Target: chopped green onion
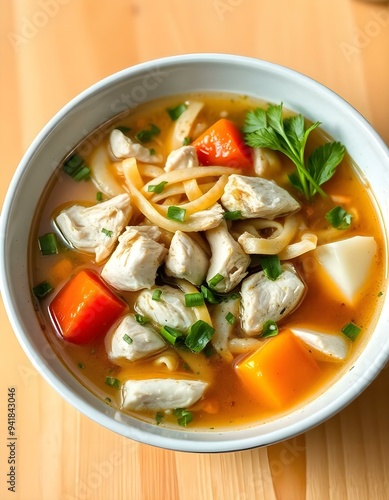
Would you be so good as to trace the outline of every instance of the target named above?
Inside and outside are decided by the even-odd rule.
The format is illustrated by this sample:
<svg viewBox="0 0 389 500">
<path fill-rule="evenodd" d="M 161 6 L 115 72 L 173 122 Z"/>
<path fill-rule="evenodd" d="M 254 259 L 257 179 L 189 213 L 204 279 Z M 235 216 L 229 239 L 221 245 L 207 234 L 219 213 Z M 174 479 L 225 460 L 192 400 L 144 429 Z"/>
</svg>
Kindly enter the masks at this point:
<svg viewBox="0 0 389 500">
<path fill-rule="evenodd" d="M 116 378 L 110 376 L 106 376 L 105 381 L 106 385 L 108 385 L 115 388 L 115 389 L 119 389 L 121 385 L 120 380 L 119 380 Z"/>
<path fill-rule="evenodd" d="M 158 289 L 157 289 L 153 291 L 152 296 L 152 300 L 156 301 L 160 301 L 161 296 L 162 294 L 162 290 Z"/>
<path fill-rule="evenodd" d="M 237 211 L 224 212 L 223 217 L 226 221 L 227 220 L 231 221 L 240 219 L 242 216 L 241 210 L 235 210 Z"/>
<path fill-rule="evenodd" d="M 189 145 L 192 142 L 191 137 L 187 136 L 189 137 L 185 137 L 183 141 L 183 144 L 181 145 L 185 146 Z"/>
<path fill-rule="evenodd" d="M 233 313 L 229 312 L 228 313 L 225 317 L 226 321 L 232 325 L 234 325 L 236 321 L 236 318 Z"/>
<path fill-rule="evenodd" d="M 107 237 L 112 237 L 113 232 L 110 230 L 105 229 L 107 228 L 102 228 L 102 231 L 100 232 L 104 233 Z"/>
<path fill-rule="evenodd" d="M 263 327 L 262 332 L 260 336 L 263 338 L 267 338 L 272 337 L 277 335 L 279 330 L 277 325 L 274 321 L 270 320 L 267 320 L 263 325 Z"/>
<path fill-rule="evenodd" d="M 130 344 L 128 345 L 132 344 L 133 340 L 128 334 L 124 334 L 123 336 L 123 340 L 128 344 Z"/>
<path fill-rule="evenodd" d="M 58 249 L 56 235 L 53 233 L 48 233 L 39 237 L 38 240 L 39 248 L 42 255 L 49 255 L 56 254 L 58 253 Z"/>
<path fill-rule="evenodd" d="M 188 334 L 185 339 L 185 345 L 193 352 L 197 353 L 202 351 L 208 343 L 214 334 L 215 330 L 212 326 L 202 320 L 197 320 L 190 328 Z"/>
<path fill-rule="evenodd" d="M 78 366 L 80 369 L 84 369 L 85 368 L 85 364 L 81 362 L 80 363 L 79 361 Z"/>
<path fill-rule="evenodd" d="M 131 129 L 130 127 L 126 126 L 117 126 L 116 129 L 120 131 L 124 134 L 128 133 Z"/>
<path fill-rule="evenodd" d="M 362 329 L 354 324 L 355 323 L 350 322 L 341 329 L 341 332 L 347 336 L 350 340 L 354 341 L 357 337 L 361 330 Z"/>
<path fill-rule="evenodd" d="M 162 422 L 164 418 L 164 414 L 161 412 L 157 412 L 155 416 L 155 421 L 158 426 Z"/>
<path fill-rule="evenodd" d="M 96 201 L 101 202 L 103 199 L 103 193 L 99 191 L 99 192 L 96 193 Z"/>
<path fill-rule="evenodd" d="M 158 194 L 162 193 L 163 190 L 165 186 L 168 182 L 166 181 L 162 181 L 158 184 L 154 185 L 148 185 L 148 192 L 152 192 Z"/>
<path fill-rule="evenodd" d="M 223 300 L 221 299 L 220 299 L 218 295 L 213 292 L 208 288 L 206 286 L 202 285 L 201 288 L 201 292 L 204 298 L 208 303 L 213 304 L 218 304 Z"/>
<path fill-rule="evenodd" d="M 76 181 L 85 180 L 89 179 L 90 173 L 90 169 L 86 166 L 84 161 L 82 157 L 76 154 L 70 158 L 66 161 L 63 167 L 64 171 L 69 175 Z"/>
<path fill-rule="evenodd" d="M 149 151 L 150 155 L 153 156 L 156 154 L 156 150 L 154 148 L 150 148 Z"/>
<path fill-rule="evenodd" d="M 140 142 L 145 143 L 150 142 L 154 136 L 159 134 L 160 130 L 156 125 L 152 124 L 149 129 L 145 129 L 138 132 L 135 136 Z"/>
<path fill-rule="evenodd" d="M 193 420 L 193 416 L 191 412 L 185 409 L 179 408 L 178 408 L 174 410 L 174 414 L 177 418 L 177 423 L 181 426 L 185 427 Z"/>
<path fill-rule="evenodd" d="M 279 257 L 276 255 L 265 255 L 260 257 L 260 262 L 265 275 L 269 280 L 275 281 L 283 272 L 281 266 Z"/>
<path fill-rule="evenodd" d="M 185 306 L 188 307 L 193 307 L 202 306 L 204 303 L 204 298 L 201 292 L 196 292 L 194 293 L 189 293 L 185 294 Z"/>
<path fill-rule="evenodd" d="M 137 322 L 138 323 L 142 325 L 146 324 L 150 321 L 149 318 L 148 318 L 137 313 L 136 315 L 135 313 L 135 319 Z"/>
<path fill-rule="evenodd" d="M 209 358 L 217 353 L 217 352 L 213 345 L 209 342 L 203 350 L 203 354 L 208 358 Z"/>
<path fill-rule="evenodd" d="M 33 287 L 33 291 L 34 295 L 38 298 L 42 298 L 49 294 L 53 289 L 52 285 L 46 281 L 44 281 L 37 285 L 38 286 Z"/>
<path fill-rule="evenodd" d="M 172 327 L 166 326 L 162 326 L 160 332 L 161 334 L 164 338 L 166 340 L 172 345 L 174 346 L 175 345 L 177 341 L 181 339 L 183 335 L 180 331 Z"/>
<path fill-rule="evenodd" d="M 211 278 L 208 282 L 208 285 L 212 288 L 216 287 L 219 283 L 225 279 L 225 277 L 218 273 L 216 275 Z"/>
<path fill-rule="evenodd" d="M 179 105 L 167 109 L 167 113 L 168 113 L 172 121 L 176 121 L 187 108 L 187 105 L 184 103 L 180 103 Z"/>
<path fill-rule="evenodd" d="M 380 297 L 384 294 L 382 293 L 384 292 L 380 291 L 377 296 Z"/>
<path fill-rule="evenodd" d="M 349 228 L 351 224 L 352 215 L 345 210 L 341 206 L 337 206 L 332 209 L 326 213 L 325 217 L 327 221 L 331 224 L 331 226 L 337 229 L 342 230 Z"/>
<path fill-rule="evenodd" d="M 186 209 L 172 205 L 168 207 L 167 214 L 167 218 L 178 222 L 184 222 L 186 213 Z"/>
</svg>

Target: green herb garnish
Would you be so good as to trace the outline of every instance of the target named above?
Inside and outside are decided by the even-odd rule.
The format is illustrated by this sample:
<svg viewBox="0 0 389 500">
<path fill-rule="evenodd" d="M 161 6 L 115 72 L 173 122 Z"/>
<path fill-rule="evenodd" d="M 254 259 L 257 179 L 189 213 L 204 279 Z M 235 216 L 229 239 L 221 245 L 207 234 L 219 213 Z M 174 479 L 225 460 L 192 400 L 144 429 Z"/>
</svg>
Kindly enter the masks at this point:
<svg viewBox="0 0 389 500">
<path fill-rule="evenodd" d="M 209 287 L 213 288 L 217 286 L 220 282 L 224 280 L 225 278 L 224 276 L 218 273 L 216 275 L 211 278 L 208 282 Z"/>
<path fill-rule="evenodd" d="M 359 334 L 361 330 L 362 329 L 354 324 L 354 323 L 350 322 L 342 328 L 341 331 L 344 334 L 352 341 L 356 339 Z"/>
<path fill-rule="evenodd" d="M 176 408 L 173 413 L 177 418 L 177 423 L 181 426 L 185 427 L 193 420 L 193 416 L 191 412 L 185 409 L 181 408 Z"/>
<path fill-rule="evenodd" d="M 96 200 L 97 202 L 101 202 L 103 199 L 103 193 L 99 191 L 99 192 L 96 193 Z"/>
<path fill-rule="evenodd" d="M 83 158 L 79 154 L 75 154 L 67 160 L 64 165 L 63 168 L 65 172 L 78 182 L 78 181 L 83 180 L 88 180 L 90 176 L 90 169 L 86 165 Z"/>
<path fill-rule="evenodd" d="M 167 218 L 178 222 L 184 222 L 186 213 L 186 209 L 172 205 L 168 207 L 167 214 Z"/>
<path fill-rule="evenodd" d="M 131 131 L 131 128 L 127 126 L 117 126 L 116 129 L 120 131 L 124 134 L 129 133 L 127 132 Z"/>
<path fill-rule="evenodd" d="M 42 255 L 50 255 L 57 254 L 58 252 L 58 248 L 56 236 L 54 233 L 48 233 L 43 235 L 38 238 L 38 243 L 40 251 Z"/>
<path fill-rule="evenodd" d="M 261 338 L 267 338 L 272 337 L 277 335 L 279 330 L 277 325 L 274 321 L 270 320 L 269 320 L 264 323 L 261 335 L 260 334 Z"/>
<path fill-rule="evenodd" d="M 198 353 L 202 351 L 206 346 L 212 337 L 215 331 L 213 327 L 207 323 L 202 320 L 197 320 L 190 328 L 188 334 L 185 338 L 185 345 L 193 352 Z"/>
<path fill-rule="evenodd" d="M 155 421 L 157 425 L 160 425 L 162 422 L 164 418 L 164 414 L 161 412 L 157 412 L 155 416 Z"/>
<path fill-rule="evenodd" d="M 250 146 L 256 148 L 266 147 L 284 154 L 295 164 L 297 171 L 289 175 L 289 180 L 295 188 L 302 192 L 308 201 L 318 192 L 325 197 L 325 193 L 320 186 L 331 178 L 345 155 L 345 147 L 340 142 L 329 142 L 315 149 L 306 161 L 305 156 L 305 148 L 309 134 L 322 123 L 316 122 L 306 129 L 304 117 L 300 114 L 284 119 L 282 115 L 282 103 L 278 105 L 270 105 L 267 110 L 259 108 L 248 112 L 243 129 L 246 143 Z"/>
<path fill-rule="evenodd" d="M 168 113 L 172 121 L 176 121 L 187 108 L 187 106 L 185 103 L 181 103 L 174 107 L 172 107 L 167 109 L 167 113 Z"/>
<path fill-rule="evenodd" d="M 194 293 L 189 293 L 185 294 L 185 306 L 188 307 L 193 307 L 202 306 L 204 303 L 204 298 L 201 292 L 196 292 Z"/>
<path fill-rule="evenodd" d="M 191 137 L 187 136 L 189 137 L 185 137 L 182 144 L 183 146 L 187 146 L 188 145 L 192 142 Z"/>
<path fill-rule="evenodd" d="M 160 301 L 161 296 L 162 294 L 162 290 L 158 289 L 155 289 L 152 294 L 152 300 L 156 301 Z"/>
<path fill-rule="evenodd" d="M 150 321 L 149 318 L 148 318 L 137 313 L 134 317 L 137 322 L 137 323 L 142 325 L 146 324 Z"/>
<path fill-rule="evenodd" d="M 105 381 L 106 385 L 110 386 L 116 389 L 119 389 L 121 385 L 120 380 L 119 380 L 116 378 L 110 376 L 106 376 Z"/>
<path fill-rule="evenodd" d="M 160 332 L 163 338 L 169 342 L 170 344 L 174 346 L 177 342 L 179 340 L 183 337 L 183 333 L 176 329 L 172 327 L 166 326 L 162 326 Z"/>
<path fill-rule="evenodd" d="M 283 273 L 281 266 L 279 257 L 276 255 L 263 255 L 260 259 L 261 266 L 266 277 L 270 280 L 274 281 Z"/>
<path fill-rule="evenodd" d="M 123 339 L 128 345 L 129 343 L 129 345 L 133 343 L 133 339 L 127 334 L 125 334 L 123 335 Z"/>
<path fill-rule="evenodd" d="M 345 210 L 341 206 L 337 206 L 332 209 L 326 213 L 325 217 L 327 221 L 331 224 L 331 226 L 337 229 L 342 230 L 349 228 L 351 224 L 352 215 Z"/>
<path fill-rule="evenodd" d="M 233 313 L 229 312 L 228 312 L 226 316 L 225 317 L 225 318 L 229 324 L 234 325 L 236 321 L 236 318 Z"/>
<path fill-rule="evenodd" d="M 158 184 L 154 185 L 148 185 L 148 189 L 147 187 L 148 192 L 152 192 L 158 194 L 162 193 L 163 190 L 165 186 L 168 182 L 166 181 L 162 181 Z"/>
<path fill-rule="evenodd" d="M 227 220 L 231 221 L 240 219 L 242 216 L 242 214 L 240 210 L 235 210 L 237 211 L 224 212 L 223 217 L 226 221 Z"/>
<path fill-rule="evenodd" d="M 153 138 L 155 136 L 159 134 L 160 132 L 160 128 L 153 124 L 152 123 L 149 129 L 145 129 L 140 131 L 135 135 L 136 139 L 143 143 L 145 143 L 150 142 Z"/>
<path fill-rule="evenodd" d="M 223 301 L 222 300 L 218 295 L 213 292 L 207 287 L 203 285 L 201 285 L 201 292 L 204 298 L 208 303 L 213 304 L 218 304 Z"/>
<path fill-rule="evenodd" d="M 102 228 L 102 231 L 101 232 L 105 234 L 108 237 L 112 237 L 113 233 L 111 230 L 107 230 L 106 228 Z"/>
<path fill-rule="evenodd" d="M 50 293 L 53 289 L 53 287 L 49 282 L 45 281 L 44 281 L 34 287 L 33 288 L 33 292 L 36 297 L 40 299 L 44 297 Z"/>
</svg>

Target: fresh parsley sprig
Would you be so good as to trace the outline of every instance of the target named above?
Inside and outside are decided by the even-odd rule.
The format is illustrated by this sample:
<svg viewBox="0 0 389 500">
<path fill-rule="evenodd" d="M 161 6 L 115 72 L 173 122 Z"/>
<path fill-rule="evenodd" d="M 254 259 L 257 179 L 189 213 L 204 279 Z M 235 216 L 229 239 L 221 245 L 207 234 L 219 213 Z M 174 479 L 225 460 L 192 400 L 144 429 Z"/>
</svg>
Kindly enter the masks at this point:
<svg viewBox="0 0 389 500">
<path fill-rule="evenodd" d="M 309 157 L 305 159 L 305 148 L 309 134 L 322 123 L 316 122 L 306 129 L 304 117 L 300 114 L 283 119 L 282 103 L 278 105 L 270 105 L 266 110 L 258 108 L 247 113 L 243 131 L 245 135 L 245 142 L 250 146 L 256 148 L 265 147 L 285 154 L 296 166 L 296 171 L 288 176 L 290 181 L 295 188 L 302 192 L 308 201 L 318 192 L 325 197 L 325 192 L 320 186 L 330 179 L 334 174 L 337 167 L 343 159 L 345 152 L 344 146 L 338 142 L 330 142 L 316 148 Z"/>
</svg>

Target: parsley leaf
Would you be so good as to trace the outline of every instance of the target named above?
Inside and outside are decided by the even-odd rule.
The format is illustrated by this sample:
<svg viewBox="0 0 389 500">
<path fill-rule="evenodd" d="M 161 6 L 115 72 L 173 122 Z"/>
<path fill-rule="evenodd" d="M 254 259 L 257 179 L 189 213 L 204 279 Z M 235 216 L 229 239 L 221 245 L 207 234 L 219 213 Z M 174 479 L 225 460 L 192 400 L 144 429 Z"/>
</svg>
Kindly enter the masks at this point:
<svg viewBox="0 0 389 500">
<path fill-rule="evenodd" d="M 289 175 L 289 180 L 294 187 L 303 193 L 308 201 L 318 192 L 325 197 L 325 193 L 320 186 L 326 182 L 334 175 L 336 168 L 343 159 L 345 152 L 344 146 L 338 142 L 330 142 L 316 148 L 306 161 L 305 156 L 305 148 L 310 133 L 319 126 L 321 122 L 316 122 L 306 128 L 304 117 L 300 114 L 283 119 L 282 103 L 278 105 L 269 105 L 266 111 L 260 108 L 247 112 L 245 123 L 242 130 L 245 135 L 245 142 L 250 146 L 256 148 L 265 147 L 285 154 L 296 166 L 296 171 Z"/>
</svg>

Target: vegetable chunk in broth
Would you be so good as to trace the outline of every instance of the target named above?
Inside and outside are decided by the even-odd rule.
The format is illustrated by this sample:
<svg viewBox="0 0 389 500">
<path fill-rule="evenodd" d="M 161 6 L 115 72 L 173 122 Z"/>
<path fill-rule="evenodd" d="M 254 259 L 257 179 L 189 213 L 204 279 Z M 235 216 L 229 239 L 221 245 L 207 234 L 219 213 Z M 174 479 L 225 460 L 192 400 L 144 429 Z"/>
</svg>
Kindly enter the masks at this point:
<svg viewBox="0 0 389 500">
<path fill-rule="evenodd" d="M 275 418 L 311 401 L 350 367 L 372 332 L 384 290 L 386 251 L 379 217 L 368 187 L 342 145 L 326 135 L 317 122 L 313 124 L 282 107 L 236 95 L 198 94 L 172 97 L 141 105 L 129 115 L 118 118 L 90 136 L 64 161 L 42 197 L 31 234 L 30 269 L 32 291 L 44 332 L 63 363 L 82 384 L 112 407 L 157 425 L 213 429 L 244 426 Z"/>
</svg>

